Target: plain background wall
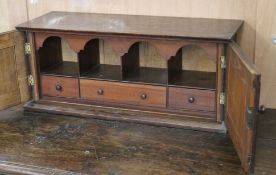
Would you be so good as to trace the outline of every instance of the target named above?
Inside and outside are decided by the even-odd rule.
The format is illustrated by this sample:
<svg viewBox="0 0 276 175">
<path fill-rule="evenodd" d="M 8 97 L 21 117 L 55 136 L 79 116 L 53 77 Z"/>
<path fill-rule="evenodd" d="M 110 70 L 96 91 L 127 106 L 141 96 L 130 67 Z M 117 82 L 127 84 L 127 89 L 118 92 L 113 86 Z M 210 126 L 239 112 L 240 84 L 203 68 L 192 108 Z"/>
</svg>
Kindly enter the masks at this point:
<svg viewBox="0 0 276 175">
<path fill-rule="evenodd" d="M 9 30 L 10 25 L 9 20 L 9 13 L 8 11 L 7 4 L 6 0 L 3 0 L 0 4 L 1 17 L 0 22 L 0 32 L 10 31 Z"/>
<path fill-rule="evenodd" d="M 275 36 L 276 38 L 276 18 L 275 14 L 276 10 L 276 0 L 259 0 L 257 6 L 257 14 L 256 37 L 256 42 L 255 57 L 257 68 L 261 71 L 262 75 L 262 83 L 261 96 L 261 100 L 266 106 L 276 108 L 276 45 L 272 43 L 272 37 Z"/>
<path fill-rule="evenodd" d="M 26 8 L 27 8 L 26 0 L 0 0 L 0 33 L 7 32 L 7 31 L 14 30 L 14 26 L 27 20 L 27 12 Z"/>
<path fill-rule="evenodd" d="M 271 40 L 272 34 L 276 35 L 275 18 L 273 13 L 276 9 L 276 0 L 264 0 L 260 1 L 254 0 L 136 0 L 138 1 L 130 0 L 44 0 L 1 0 L 0 5 L 0 10 L 4 17 L 1 20 L 0 32 L 13 29 L 15 25 L 25 21 L 27 19 L 32 19 L 50 11 L 66 11 L 104 13 L 135 14 L 165 16 L 196 17 L 211 18 L 239 19 L 243 19 L 245 22 L 244 26 L 238 37 L 238 42 L 249 57 L 257 64 L 257 68 L 262 72 L 262 83 L 261 102 L 267 106 L 276 108 L 276 52 L 275 45 L 272 44 Z"/>
</svg>

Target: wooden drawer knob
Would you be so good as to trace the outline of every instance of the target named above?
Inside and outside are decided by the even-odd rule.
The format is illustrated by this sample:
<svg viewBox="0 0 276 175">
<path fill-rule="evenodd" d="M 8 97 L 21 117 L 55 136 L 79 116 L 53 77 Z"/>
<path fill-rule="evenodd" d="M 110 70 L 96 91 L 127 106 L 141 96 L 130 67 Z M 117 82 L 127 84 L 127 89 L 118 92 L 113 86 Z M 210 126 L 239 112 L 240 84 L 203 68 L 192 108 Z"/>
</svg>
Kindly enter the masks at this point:
<svg viewBox="0 0 276 175">
<path fill-rule="evenodd" d="M 58 91 L 62 91 L 62 86 L 60 85 L 56 85 L 55 89 Z"/>
<path fill-rule="evenodd" d="M 195 98 L 193 97 L 189 97 L 188 100 L 189 103 L 194 103 L 195 102 Z"/>
<path fill-rule="evenodd" d="M 98 95 L 103 95 L 104 93 L 103 89 L 99 89 L 97 92 Z"/>
<path fill-rule="evenodd" d="M 144 93 L 140 95 L 140 98 L 143 100 L 147 99 L 147 94 Z"/>
</svg>

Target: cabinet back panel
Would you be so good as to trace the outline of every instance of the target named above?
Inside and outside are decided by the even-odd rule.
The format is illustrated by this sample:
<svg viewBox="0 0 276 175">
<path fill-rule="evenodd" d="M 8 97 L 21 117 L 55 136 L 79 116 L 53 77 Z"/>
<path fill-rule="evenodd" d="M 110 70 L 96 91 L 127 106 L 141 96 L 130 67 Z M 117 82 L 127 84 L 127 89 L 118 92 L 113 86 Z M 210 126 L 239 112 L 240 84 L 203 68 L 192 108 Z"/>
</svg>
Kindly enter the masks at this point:
<svg viewBox="0 0 276 175">
<path fill-rule="evenodd" d="M 199 47 L 192 45 L 190 45 L 183 48 L 182 49 L 182 57 L 183 61 L 182 62 L 182 66 L 183 70 L 190 70 L 208 72 L 216 72 L 216 58 L 213 58 L 206 53 L 206 51 Z"/>
</svg>

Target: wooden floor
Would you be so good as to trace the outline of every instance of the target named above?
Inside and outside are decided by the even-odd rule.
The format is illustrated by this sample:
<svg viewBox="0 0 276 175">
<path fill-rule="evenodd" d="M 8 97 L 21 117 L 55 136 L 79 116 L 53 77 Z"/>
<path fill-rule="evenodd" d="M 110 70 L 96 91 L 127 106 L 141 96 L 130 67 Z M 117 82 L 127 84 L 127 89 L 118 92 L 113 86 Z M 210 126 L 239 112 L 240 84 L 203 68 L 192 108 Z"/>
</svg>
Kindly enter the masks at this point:
<svg viewBox="0 0 276 175">
<path fill-rule="evenodd" d="M 17 174 L 52 174 L 107 174 L 114 175 L 121 174 L 125 175 L 160 174 L 208 175 L 236 175 L 243 174 L 241 169 L 239 160 L 235 152 L 232 144 L 227 135 L 222 134 L 152 126 L 119 122 L 62 116 L 58 116 L 42 114 L 33 114 L 23 115 L 22 107 L 16 107 L 0 112 L 0 172 L 4 173 Z M 263 175 L 276 174 L 276 111 L 272 110 L 261 116 L 257 146 L 256 174 Z"/>
<path fill-rule="evenodd" d="M 276 175 L 276 109 L 272 109 L 274 110 L 267 110 L 265 114 L 259 116 L 258 129 L 257 143 L 256 156 L 256 163 L 255 174 L 258 175 Z"/>
</svg>

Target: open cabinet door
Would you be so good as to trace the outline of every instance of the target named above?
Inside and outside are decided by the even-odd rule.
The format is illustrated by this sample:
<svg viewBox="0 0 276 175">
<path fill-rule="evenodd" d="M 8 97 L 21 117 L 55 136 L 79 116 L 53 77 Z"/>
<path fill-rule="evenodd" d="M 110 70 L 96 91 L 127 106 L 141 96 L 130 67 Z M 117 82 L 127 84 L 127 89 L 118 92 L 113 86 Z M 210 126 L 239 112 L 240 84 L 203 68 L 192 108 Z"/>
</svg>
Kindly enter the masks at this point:
<svg viewBox="0 0 276 175">
<path fill-rule="evenodd" d="M 245 172 L 252 172 L 254 167 L 255 142 L 256 130 L 256 114 L 258 110 L 259 102 L 260 80 L 260 75 L 257 71 L 255 67 L 245 55 L 240 48 L 236 43 L 232 41 L 233 42 L 229 44 L 227 52 L 228 56 L 227 75 L 226 91 L 225 116 L 225 123 L 229 134 L 232 140 L 237 153 L 241 161 L 242 167 Z"/>
</svg>

